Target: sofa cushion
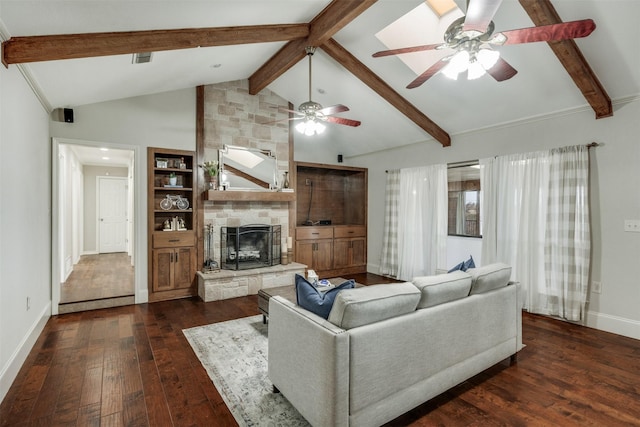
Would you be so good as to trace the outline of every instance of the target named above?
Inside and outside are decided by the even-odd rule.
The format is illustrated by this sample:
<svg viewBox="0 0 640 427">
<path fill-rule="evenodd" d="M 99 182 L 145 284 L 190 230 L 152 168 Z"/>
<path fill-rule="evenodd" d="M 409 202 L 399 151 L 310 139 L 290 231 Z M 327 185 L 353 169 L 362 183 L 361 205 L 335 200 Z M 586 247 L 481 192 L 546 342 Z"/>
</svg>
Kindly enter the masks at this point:
<svg viewBox="0 0 640 427">
<path fill-rule="evenodd" d="M 328 317 L 328 321 L 341 328 L 348 329 L 388 319 L 415 311 L 420 298 L 420 291 L 410 283 L 397 283 L 393 284 L 386 284 L 366 286 L 361 288 L 344 290 L 337 295 L 333 306 Z"/>
<path fill-rule="evenodd" d="M 421 292 L 421 297 L 418 305 L 418 309 L 425 308 L 448 302 L 468 296 L 471 288 L 472 277 L 469 273 L 461 271 L 455 271 L 451 273 L 432 276 L 415 277 L 412 282 Z"/>
<path fill-rule="evenodd" d="M 509 282 L 511 274 L 511 266 L 503 263 L 496 263 L 478 268 L 470 269 L 466 272 L 472 276 L 472 281 L 470 295 L 482 293 L 495 289 L 506 286 Z"/>
<path fill-rule="evenodd" d="M 326 319 L 328 317 L 336 296 L 339 292 L 345 289 L 353 288 L 356 283 L 352 280 L 348 280 L 330 290 L 322 292 L 315 287 L 302 276 L 296 273 L 295 278 L 296 297 L 298 305 Z"/>
</svg>

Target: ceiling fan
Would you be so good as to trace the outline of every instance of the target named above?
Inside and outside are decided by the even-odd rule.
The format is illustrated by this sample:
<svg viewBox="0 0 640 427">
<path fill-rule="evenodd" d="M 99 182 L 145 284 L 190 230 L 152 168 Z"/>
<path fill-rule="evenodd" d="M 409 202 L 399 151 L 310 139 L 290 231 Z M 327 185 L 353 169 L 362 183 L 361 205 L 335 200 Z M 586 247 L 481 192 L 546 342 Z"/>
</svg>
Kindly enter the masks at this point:
<svg viewBox="0 0 640 427">
<path fill-rule="evenodd" d="M 451 49 L 456 52 L 441 59 L 420 75 L 406 87 L 410 89 L 418 87 L 441 70 L 448 77 L 455 79 L 466 70 L 468 80 L 476 79 L 487 73 L 499 82 L 512 78 L 518 71 L 500 57 L 500 53 L 491 47 L 546 41 L 558 41 L 588 36 L 596 28 L 593 20 L 587 19 L 549 25 L 504 31 L 493 34 L 494 28 L 493 18 L 502 0 L 468 0 L 466 15 L 454 21 L 444 33 L 444 43 L 417 46 L 380 51 L 373 54 L 374 58 L 422 51 Z"/>
<path fill-rule="evenodd" d="M 309 136 L 324 132 L 326 126 L 321 122 L 327 122 L 356 127 L 360 125 L 360 121 L 339 117 L 335 117 L 332 115 L 350 110 L 344 105 L 339 104 L 323 108 L 322 105 L 311 100 L 312 84 L 312 57 L 315 52 L 316 48 L 311 46 L 307 46 L 305 51 L 309 59 L 309 101 L 303 103 L 295 110 L 281 109 L 295 114 L 298 116 L 287 120 L 304 120 L 295 127 L 297 131 Z"/>
</svg>

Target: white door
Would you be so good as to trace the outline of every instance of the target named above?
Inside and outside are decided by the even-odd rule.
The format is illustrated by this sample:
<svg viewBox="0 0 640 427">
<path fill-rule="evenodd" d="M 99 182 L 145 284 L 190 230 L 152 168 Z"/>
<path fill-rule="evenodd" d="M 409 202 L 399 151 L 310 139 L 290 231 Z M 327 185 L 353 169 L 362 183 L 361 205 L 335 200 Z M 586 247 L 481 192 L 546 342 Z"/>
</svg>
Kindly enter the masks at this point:
<svg viewBox="0 0 640 427">
<path fill-rule="evenodd" d="M 125 252 L 127 248 L 127 178 L 122 178 L 98 177 L 98 194 L 99 248 L 99 253 Z"/>
</svg>

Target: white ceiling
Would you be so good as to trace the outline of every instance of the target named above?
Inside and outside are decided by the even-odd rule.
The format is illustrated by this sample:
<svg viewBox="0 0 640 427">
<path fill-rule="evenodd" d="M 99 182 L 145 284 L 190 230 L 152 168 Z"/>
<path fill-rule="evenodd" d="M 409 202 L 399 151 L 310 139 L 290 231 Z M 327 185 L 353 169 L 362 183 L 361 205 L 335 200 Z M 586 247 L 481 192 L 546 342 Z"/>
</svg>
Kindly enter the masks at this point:
<svg viewBox="0 0 640 427">
<path fill-rule="evenodd" d="M 404 89 L 417 75 L 396 57 L 372 59 L 372 53 L 386 48 L 374 34 L 420 4 L 420 0 L 380 0 L 332 37 L 426 115 L 452 136 L 452 146 L 457 134 L 520 120 L 588 107 L 587 102 L 545 42 L 499 47 L 502 57 L 519 71 L 515 78 L 499 83 L 487 75 L 475 81 L 450 80 L 439 73 L 417 89 Z M 76 0 L 0 0 L 0 27 L 3 37 L 98 32 L 210 27 L 309 22 L 331 1 L 325 0 L 181 0 Z M 132 65 L 130 55 L 33 63 L 24 65 L 51 108 L 68 107 L 247 78 L 285 44 L 285 42 L 154 52 L 152 63 Z M 313 58 L 313 100 L 327 106 L 340 103 L 349 106 L 350 111 L 339 116 L 363 121 L 358 128 L 330 124 L 318 142 L 327 144 L 347 157 L 418 142 L 440 144 L 318 48 Z M 612 100 L 621 100 L 640 95 L 640 56 L 638 52 L 640 4 L 639 0 L 551 0 L 563 21 L 592 18 L 598 27 L 590 36 L 575 41 Z M 267 87 L 297 106 L 308 99 L 308 64 L 305 58 Z M 495 32 L 532 26 L 532 22 L 516 0 L 504 0 L 494 18 Z M 455 0 L 464 9 L 465 0 Z M 428 44 L 442 41 L 424 40 Z"/>
</svg>

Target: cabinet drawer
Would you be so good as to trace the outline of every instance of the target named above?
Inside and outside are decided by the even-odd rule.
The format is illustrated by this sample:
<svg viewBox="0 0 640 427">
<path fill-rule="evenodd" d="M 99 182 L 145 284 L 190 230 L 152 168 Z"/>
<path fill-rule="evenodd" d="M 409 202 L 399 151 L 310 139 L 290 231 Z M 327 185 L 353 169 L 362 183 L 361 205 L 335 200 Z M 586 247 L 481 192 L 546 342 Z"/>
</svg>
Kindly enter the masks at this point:
<svg viewBox="0 0 640 427">
<path fill-rule="evenodd" d="M 153 248 L 171 247 L 194 246 L 195 242 L 195 234 L 192 232 L 162 232 L 154 233 L 153 238 Z"/>
<path fill-rule="evenodd" d="M 318 239 L 333 238 L 333 227 L 303 227 L 301 228 L 296 228 L 296 240 L 303 240 Z"/>
<path fill-rule="evenodd" d="M 345 227 L 335 227 L 334 232 L 334 237 L 337 238 L 360 237 L 366 236 L 366 226 L 347 226 Z"/>
</svg>

